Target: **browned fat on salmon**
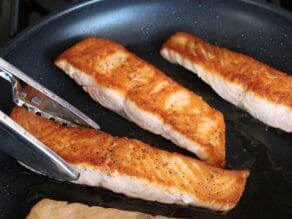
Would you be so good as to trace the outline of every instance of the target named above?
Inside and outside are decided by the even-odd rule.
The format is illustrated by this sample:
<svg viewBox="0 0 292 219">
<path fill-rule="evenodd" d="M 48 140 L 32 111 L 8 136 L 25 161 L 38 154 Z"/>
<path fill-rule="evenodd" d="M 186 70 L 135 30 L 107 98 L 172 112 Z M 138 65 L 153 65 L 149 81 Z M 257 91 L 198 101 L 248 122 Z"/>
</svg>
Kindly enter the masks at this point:
<svg viewBox="0 0 292 219">
<path fill-rule="evenodd" d="M 62 201 L 58 201 L 47 199 L 43 199 L 34 205 L 26 219 L 166 219 L 169 217 L 157 216 L 151 216 L 151 215 L 138 212 L 134 212 L 116 209 L 110 208 L 105 208 L 97 206 L 88 206 L 83 204 L 77 203 L 70 203 Z"/>
<path fill-rule="evenodd" d="M 138 198 L 165 203 L 196 206 L 215 210 L 224 211 L 232 209 L 238 202 L 244 190 L 247 178 L 249 174 L 248 170 L 235 171 L 222 169 L 208 165 L 201 161 L 175 153 L 164 151 L 148 145 L 140 141 L 126 138 L 113 137 L 101 131 L 85 128 L 76 127 L 74 128 L 64 127 L 54 122 L 38 116 L 22 108 L 14 108 L 11 117 L 28 131 L 58 154 L 80 172 L 80 178 L 75 183 L 93 186 L 100 186 L 118 193 L 122 193 L 128 196 Z"/>
<path fill-rule="evenodd" d="M 56 59 L 55 64 L 63 70 L 89 93 L 91 97 L 102 105 L 116 112 L 139 125 L 139 126 L 156 134 L 159 134 L 170 140 L 179 146 L 188 150 L 194 153 L 200 158 L 210 164 L 217 166 L 223 167 L 225 163 L 225 128 L 224 119 L 221 113 L 212 108 L 198 96 L 192 92 L 181 86 L 153 66 L 144 61 L 128 51 L 120 45 L 112 41 L 98 38 L 88 38 L 78 43 L 67 50 Z"/>
<path fill-rule="evenodd" d="M 176 33 L 168 39 L 161 49 L 162 56 L 171 62 L 180 64 L 198 75 L 203 80 L 207 83 L 222 97 L 237 106 L 247 111 L 256 118 L 270 126 L 281 129 L 287 132 L 292 132 L 292 76 L 286 74 L 245 55 L 212 45 L 195 36 L 185 33 Z"/>
</svg>

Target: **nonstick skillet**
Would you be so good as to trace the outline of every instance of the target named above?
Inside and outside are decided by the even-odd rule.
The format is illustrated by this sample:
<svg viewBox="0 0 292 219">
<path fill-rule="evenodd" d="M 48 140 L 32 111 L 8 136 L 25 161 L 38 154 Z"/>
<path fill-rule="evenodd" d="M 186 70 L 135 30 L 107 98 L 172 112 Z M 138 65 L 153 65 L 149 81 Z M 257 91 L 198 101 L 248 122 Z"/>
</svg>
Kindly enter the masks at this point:
<svg viewBox="0 0 292 219">
<path fill-rule="evenodd" d="M 227 128 L 226 132 L 227 168 L 232 169 L 250 168 L 251 172 L 244 194 L 237 207 L 226 214 L 221 214 L 196 208 L 162 204 L 133 199 L 98 188 L 94 188 L 56 181 L 33 173 L 22 167 L 12 158 L 0 152 L 0 218 L 23 218 L 37 201 L 44 197 L 60 200 L 76 201 L 92 205 L 98 205 L 165 215 L 167 216 L 205 218 L 292 218 L 292 135 L 266 126 L 242 111 L 223 100 L 195 75 L 180 67 L 163 60 L 159 53 L 162 43 L 172 34 L 177 31 L 184 31 L 192 33 L 210 42 L 251 56 L 261 61 L 288 73 L 292 71 L 292 16 L 289 12 L 263 4 L 250 1 L 220 1 L 214 0 L 204 1 L 188 0 L 130 1 L 114 0 L 98 1 L 94 0 L 81 3 L 47 17 L 12 40 L 0 52 L 0 56 L 8 60 L 33 78 L 77 107 L 99 123 L 103 130 L 117 136 L 125 136 L 138 139 L 166 150 L 179 152 L 190 156 L 194 156 L 160 137 L 143 130 L 135 125 L 95 103 L 77 84 L 53 65 L 55 57 L 71 45 L 88 36 L 99 36 L 118 41 L 140 57 L 155 65 L 179 83 L 200 95 L 211 105 L 221 111 L 224 115 Z M 1 80 L 0 85 L 1 101 L 0 108 L 8 113 L 12 107 L 10 86 Z M 22 144 L 8 137 L 6 132 L 0 131 L 0 146 L 6 144 Z"/>
</svg>

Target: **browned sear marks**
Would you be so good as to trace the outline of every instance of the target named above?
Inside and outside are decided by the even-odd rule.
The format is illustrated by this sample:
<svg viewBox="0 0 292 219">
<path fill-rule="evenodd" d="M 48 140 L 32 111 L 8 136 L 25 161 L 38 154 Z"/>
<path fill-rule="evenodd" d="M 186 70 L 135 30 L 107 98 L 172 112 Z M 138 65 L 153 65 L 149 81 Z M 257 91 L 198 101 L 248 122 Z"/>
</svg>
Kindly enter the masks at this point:
<svg viewBox="0 0 292 219">
<path fill-rule="evenodd" d="M 179 32 L 169 38 L 162 48 L 170 49 L 179 53 L 184 58 L 190 60 L 203 68 L 207 71 L 221 76 L 226 80 L 233 82 L 263 98 L 276 104 L 280 104 L 292 109 L 292 77 L 287 74 L 260 62 L 253 58 L 246 55 L 213 45 L 191 34 Z"/>
<path fill-rule="evenodd" d="M 174 191 L 188 195 L 196 200 L 203 203 L 207 206 L 217 205 L 222 206 L 222 209 L 228 209 L 234 207 L 237 203 L 242 195 L 249 172 L 245 170 L 239 171 L 235 171 L 225 170 L 210 166 L 201 161 L 196 160 L 176 153 L 172 153 L 155 148 L 137 140 L 125 138 L 113 137 L 101 131 L 85 128 L 76 127 L 74 128 L 64 127 L 52 121 L 40 117 L 22 108 L 17 107 L 12 110 L 11 116 L 15 121 L 71 164 L 83 168 L 95 169 L 101 171 L 110 176 L 114 173 L 123 176 L 133 177 L 149 184 L 157 188 L 168 191 Z"/>
<path fill-rule="evenodd" d="M 67 50 L 56 59 L 55 64 L 65 62 L 77 69 L 87 76 L 98 86 L 108 88 L 121 94 L 129 101 L 135 104 L 138 109 L 150 113 L 155 116 L 174 131 L 179 133 L 196 147 L 199 147 L 204 155 L 204 160 L 210 164 L 223 167 L 225 164 L 225 127 L 223 115 L 218 111 L 209 106 L 202 98 L 194 93 L 178 84 L 155 67 L 136 56 L 117 43 L 109 40 L 98 38 L 88 38 L 76 44 Z M 196 148 L 190 151 L 196 151 Z"/>
</svg>

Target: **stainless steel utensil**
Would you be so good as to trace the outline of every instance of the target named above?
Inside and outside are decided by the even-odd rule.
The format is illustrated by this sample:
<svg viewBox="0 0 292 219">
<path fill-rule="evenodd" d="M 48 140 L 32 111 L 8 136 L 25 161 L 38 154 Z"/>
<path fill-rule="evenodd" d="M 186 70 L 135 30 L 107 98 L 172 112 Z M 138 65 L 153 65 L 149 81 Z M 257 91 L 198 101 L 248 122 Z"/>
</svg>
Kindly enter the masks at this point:
<svg viewBox="0 0 292 219">
<path fill-rule="evenodd" d="M 55 121 L 67 126 L 84 126 L 99 129 L 99 126 L 92 120 L 73 106 L 32 79 L 15 67 L 0 57 L 0 76 L 11 83 L 12 88 L 13 100 L 16 105 L 26 107 L 28 110 L 39 114 L 43 117 L 55 120 Z M 70 181 L 78 179 L 79 173 L 54 152 L 28 132 L 20 126 L 7 115 L 4 112 L 0 111 L 0 126 L 5 133 L 13 137 L 18 139 L 23 145 L 14 144 L 4 145 L 0 148 L 2 150 L 19 161 L 26 166 L 35 171 L 56 179 Z M 21 80 L 26 86 L 24 88 L 20 83 Z"/>
</svg>

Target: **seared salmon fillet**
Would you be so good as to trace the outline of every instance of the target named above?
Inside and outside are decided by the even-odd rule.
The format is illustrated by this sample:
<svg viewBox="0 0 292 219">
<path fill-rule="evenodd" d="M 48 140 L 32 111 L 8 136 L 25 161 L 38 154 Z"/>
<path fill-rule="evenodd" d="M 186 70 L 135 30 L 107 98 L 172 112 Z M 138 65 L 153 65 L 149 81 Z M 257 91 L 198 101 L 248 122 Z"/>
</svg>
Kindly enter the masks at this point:
<svg viewBox="0 0 292 219">
<path fill-rule="evenodd" d="M 89 93 L 91 97 L 105 107 L 114 111 L 145 129 L 169 139 L 177 145 L 194 153 L 201 159 L 212 165 L 223 167 L 225 163 L 225 128 L 224 119 L 221 113 L 212 108 L 199 96 L 181 86 L 153 66 L 144 61 L 128 51 L 122 46 L 112 41 L 98 38 L 88 38 L 78 43 L 67 50 L 56 59 L 55 64 L 71 77 Z"/>
<path fill-rule="evenodd" d="M 79 180 L 72 182 L 92 186 L 100 186 L 115 192 L 124 194 L 128 196 L 153 201 L 165 203 L 196 206 L 221 211 L 226 211 L 232 209 L 238 202 L 244 190 L 249 171 L 245 170 L 236 171 L 226 170 L 208 165 L 204 162 L 182 155 L 161 150 L 137 140 L 117 137 L 113 137 L 101 131 L 87 128 L 75 127 L 64 127 L 53 121 L 43 118 L 32 113 L 23 108 L 15 107 L 10 115 L 16 122 L 49 147 L 80 172 Z"/>
<path fill-rule="evenodd" d="M 292 132 L 292 76 L 271 67 L 245 55 L 228 50 L 208 43 L 197 37 L 187 33 L 176 33 L 168 39 L 166 43 L 162 46 L 161 55 L 172 63 L 178 63 L 199 76 L 204 81 L 208 84 L 222 97 L 226 100 L 250 113 L 251 115 L 270 126 L 281 129 L 287 132 Z"/>
<path fill-rule="evenodd" d="M 47 199 L 43 199 L 35 204 L 29 213 L 26 219 L 98 219 L 157 219 L 166 219 L 169 217 L 157 216 L 151 216 L 151 215 L 138 212 L 134 212 L 109 208 L 105 208 L 97 206 L 88 206 L 83 204 L 77 203 L 70 203 L 63 201 L 58 201 Z"/>
</svg>

